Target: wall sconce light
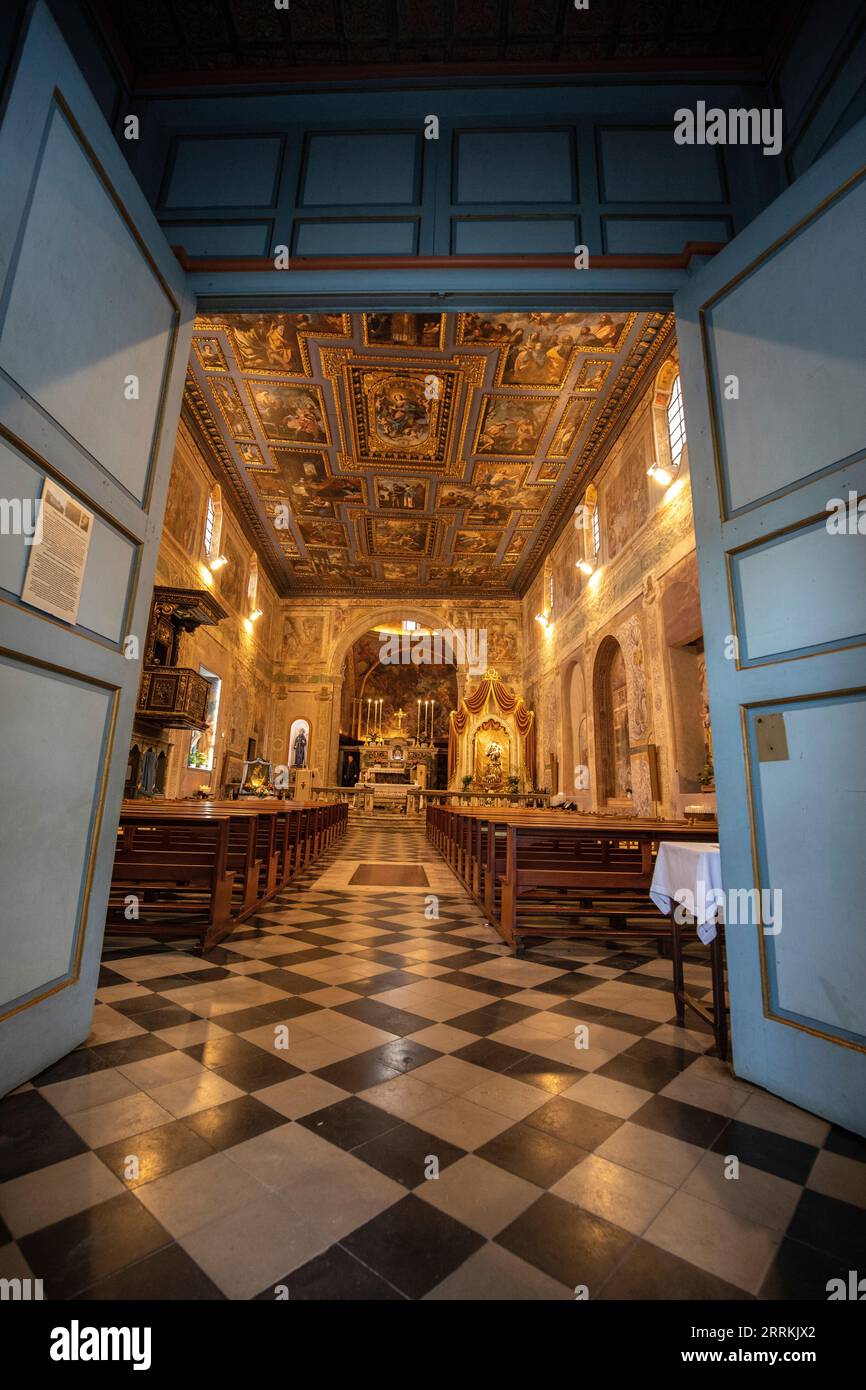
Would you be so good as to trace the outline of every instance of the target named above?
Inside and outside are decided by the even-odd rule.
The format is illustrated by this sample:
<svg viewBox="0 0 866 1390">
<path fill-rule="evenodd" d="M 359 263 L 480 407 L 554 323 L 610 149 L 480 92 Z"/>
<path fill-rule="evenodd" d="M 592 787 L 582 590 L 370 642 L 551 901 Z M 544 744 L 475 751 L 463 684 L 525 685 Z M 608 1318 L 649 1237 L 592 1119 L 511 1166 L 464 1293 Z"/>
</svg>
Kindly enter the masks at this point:
<svg viewBox="0 0 866 1390">
<path fill-rule="evenodd" d="M 550 621 L 546 613 L 538 613 L 535 620 L 541 624 L 545 631 L 549 630 Z"/>
<path fill-rule="evenodd" d="M 580 570 L 582 574 L 588 577 L 595 573 L 595 567 L 590 561 L 585 558 L 583 558 L 575 562 L 575 566 Z"/>
<path fill-rule="evenodd" d="M 208 566 L 213 574 L 227 564 L 227 557 L 223 555 L 219 555 L 212 558 L 208 559 Z"/>
<path fill-rule="evenodd" d="M 254 608 L 249 615 L 249 619 L 251 623 L 256 622 L 262 615 L 264 611 L 259 608 Z"/>
<path fill-rule="evenodd" d="M 670 471 L 662 467 L 655 460 L 647 470 L 647 475 L 660 485 L 666 487 L 671 483 L 673 475 Z"/>
</svg>

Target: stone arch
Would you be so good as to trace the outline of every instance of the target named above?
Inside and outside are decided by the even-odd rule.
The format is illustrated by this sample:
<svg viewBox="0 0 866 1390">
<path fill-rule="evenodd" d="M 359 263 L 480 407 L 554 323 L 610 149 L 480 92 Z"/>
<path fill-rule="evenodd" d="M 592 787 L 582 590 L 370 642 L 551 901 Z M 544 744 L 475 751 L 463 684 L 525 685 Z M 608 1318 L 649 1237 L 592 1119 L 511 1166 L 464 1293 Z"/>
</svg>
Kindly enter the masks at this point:
<svg viewBox="0 0 866 1390">
<path fill-rule="evenodd" d="M 608 634 L 600 644 L 595 659 L 593 678 L 593 697 L 595 740 L 595 773 L 598 804 L 603 806 L 608 800 L 624 798 L 631 787 L 629 713 L 626 662 L 623 650 L 616 638 Z"/>
<path fill-rule="evenodd" d="M 333 672 L 342 672 L 344 663 L 355 642 L 367 632 L 378 625 L 409 620 L 418 622 L 421 626 L 433 629 L 443 628 L 449 624 L 442 613 L 424 604 L 408 600 L 404 603 L 393 599 L 363 611 L 349 623 L 337 637 L 329 653 L 329 669 Z"/>
</svg>

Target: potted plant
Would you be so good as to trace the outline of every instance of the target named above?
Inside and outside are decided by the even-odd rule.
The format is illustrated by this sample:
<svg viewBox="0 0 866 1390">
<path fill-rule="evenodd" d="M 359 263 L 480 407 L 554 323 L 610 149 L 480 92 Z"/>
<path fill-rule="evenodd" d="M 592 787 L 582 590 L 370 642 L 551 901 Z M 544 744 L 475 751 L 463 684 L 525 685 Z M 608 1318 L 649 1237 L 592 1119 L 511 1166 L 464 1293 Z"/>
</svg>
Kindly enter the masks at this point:
<svg viewBox="0 0 866 1390">
<path fill-rule="evenodd" d="M 714 790 L 714 768 L 712 760 L 708 757 L 700 774 L 698 780 L 702 790 L 706 792 Z"/>
<path fill-rule="evenodd" d="M 464 795 L 463 804 L 468 804 L 469 800 L 468 796 L 466 795 L 469 791 L 473 781 L 473 777 L 472 774 L 467 774 L 462 777 L 461 781 Z"/>
<path fill-rule="evenodd" d="M 519 792 L 520 784 L 520 780 L 518 775 L 512 774 L 507 779 L 507 786 L 509 795 L 516 796 Z"/>
</svg>

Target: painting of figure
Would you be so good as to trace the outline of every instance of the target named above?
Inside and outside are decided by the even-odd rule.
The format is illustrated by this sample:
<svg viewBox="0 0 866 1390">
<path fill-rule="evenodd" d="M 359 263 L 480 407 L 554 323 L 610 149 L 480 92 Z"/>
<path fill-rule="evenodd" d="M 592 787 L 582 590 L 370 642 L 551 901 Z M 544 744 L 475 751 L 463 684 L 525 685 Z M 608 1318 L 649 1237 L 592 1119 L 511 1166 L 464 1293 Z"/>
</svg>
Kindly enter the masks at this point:
<svg viewBox="0 0 866 1390">
<path fill-rule="evenodd" d="M 200 336 L 196 335 L 193 339 L 193 346 L 197 359 L 205 371 L 228 371 L 228 366 L 219 339 L 212 336 Z"/>
<path fill-rule="evenodd" d="M 428 524 L 402 521 L 378 519 L 372 522 L 374 550 L 380 553 L 424 554 L 427 547 L 429 529 Z"/>
<path fill-rule="evenodd" d="M 371 313 L 364 315 L 364 340 L 366 345 L 384 345 L 398 347 L 412 347 L 441 348 L 444 329 L 444 320 L 442 314 L 398 313 Z"/>
<path fill-rule="evenodd" d="M 551 456 L 558 459 L 564 459 L 569 457 L 576 443 L 579 433 L 592 404 L 590 400 L 572 397 L 567 403 L 550 447 Z"/>
<path fill-rule="evenodd" d="M 397 445 L 404 448 L 413 448 L 422 444 L 428 439 L 430 431 L 430 418 L 429 401 L 425 398 L 423 383 L 418 379 L 407 376 L 388 375 L 380 378 L 376 383 L 372 393 L 372 423 L 376 434 L 383 443 Z"/>
<path fill-rule="evenodd" d="M 475 491 L 471 486 L 440 483 L 436 503 L 438 509 L 452 509 L 462 507 L 472 502 L 475 496 Z"/>
<path fill-rule="evenodd" d="M 249 384 L 250 393 L 260 416 L 265 433 L 270 440 L 293 441 L 303 444 L 319 443 L 328 444 L 328 439 L 320 397 L 315 390 L 277 382 L 257 383 L 253 382 Z"/>
<path fill-rule="evenodd" d="M 209 382 L 211 390 L 234 439 L 254 440 L 254 432 L 234 381 L 230 378 L 211 378 Z"/>
<path fill-rule="evenodd" d="M 189 556 L 197 554 L 202 512 L 202 494 L 197 478 L 183 466 L 181 460 L 177 460 L 172 470 L 165 516 L 166 525 Z"/>
<path fill-rule="evenodd" d="M 329 521 L 307 519 L 303 519 L 299 524 L 300 533 L 306 546 L 347 547 L 347 538 L 345 529 L 341 524 Z"/>
<path fill-rule="evenodd" d="M 380 509 L 391 510 L 426 510 L 426 483 L 407 479 L 377 478 L 376 483 L 377 501 Z"/>
<path fill-rule="evenodd" d="M 332 501 L 326 494 L 327 477 L 323 456 L 318 454 L 294 454 L 281 450 L 275 470 L 255 474 L 253 481 L 259 495 L 275 503 L 283 502 L 296 515 L 317 515 L 334 518 L 335 514 Z"/>
<path fill-rule="evenodd" d="M 480 420 L 475 448 L 475 453 L 523 457 L 530 456 L 534 453 L 544 432 L 552 407 L 547 401 L 514 396 L 486 397 Z"/>
<path fill-rule="evenodd" d="M 577 332 L 577 346 L 579 350 L 587 350 L 596 349 L 614 352 L 618 350 L 634 319 L 634 314 L 626 312 L 587 314 Z"/>
<path fill-rule="evenodd" d="M 405 584 L 416 584 L 418 580 L 418 564 L 403 562 L 393 562 L 383 561 L 382 566 L 383 578 L 390 582 Z"/>
<path fill-rule="evenodd" d="M 331 338 L 347 336 L 343 314 L 285 314 L 261 313 L 257 314 L 236 314 L 221 316 L 219 321 L 225 323 L 229 331 L 238 365 L 242 371 L 284 375 L 308 375 L 308 363 L 301 335 L 314 335 Z"/>
<path fill-rule="evenodd" d="M 611 361 L 591 358 L 584 361 L 581 367 L 575 383 L 575 390 L 587 394 L 595 394 L 599 391 L 611 369 Z"/>
<path fill-rule="evenodd" d="M 646 464 L 639 451 L 634 451 L 624 457 L 620 465 L 606 483 L 603 500 L 608 556 L 612 559 L 636 533 L 647 519 L 650 509 L 649 485 L 647 479 Z"/>
<path fill-rule="evenodd" d="M 454 543 L 454 554 L 478 554 L 483 553 L 494 554 L 500 545 L 501 533 L 497 531 L 463 530 L 457 533 Z"/>
</svg>

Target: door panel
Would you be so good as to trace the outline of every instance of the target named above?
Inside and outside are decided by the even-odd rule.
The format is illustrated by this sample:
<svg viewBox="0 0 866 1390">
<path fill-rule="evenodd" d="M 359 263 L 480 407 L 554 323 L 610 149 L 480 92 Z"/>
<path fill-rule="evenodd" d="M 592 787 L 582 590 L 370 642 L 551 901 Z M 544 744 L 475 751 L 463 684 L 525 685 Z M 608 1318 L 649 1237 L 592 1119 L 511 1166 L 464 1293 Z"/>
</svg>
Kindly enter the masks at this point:
<svg viewBox="0 0 866 1390">
<path fill-rule="evenodd" d="M 863 925 L 866 873 L 861 834 L 866 794 L 866 536 L 827 528 L 828 507 L 866 491 L 866 353 L 862 326 L 866 316 L 866 128 L 864 121 L 795 183 L 675 296 L 688 434 L 714 747 L 724 885 L 728 891 L 763 892 L 762 918 L 727 928 L 734 1066 L 738 1074 L 860 1133 L 866 1131 L 866 935 Z"/>
<path fill-rule="evenodd" d="M 118 814 L 141 664 L 123 654 L 127 634 L 144 638 L 194 311 L 186 280 L 47 10 L 41 0 L 32 9 L 2 110 L 0 157 L 4 183 L 0 214 L 0 493 L 9 505 L 21 507 L 41 495 L 46 477 L 55 481 L 95 518 L 76 623 L 54 619 L 20 599 L 31 550 L 19 526 L 0 538 L 0 701 L 4 754 L 0 761 L 0 941 L 0 1093 L 27 1079 L 86 1039 L 90 1032 Z"/>
</svg>

